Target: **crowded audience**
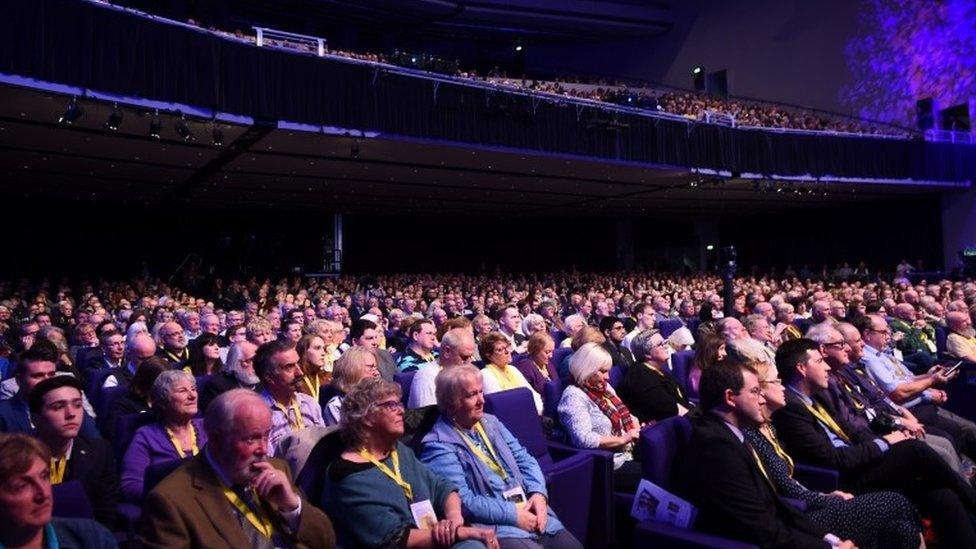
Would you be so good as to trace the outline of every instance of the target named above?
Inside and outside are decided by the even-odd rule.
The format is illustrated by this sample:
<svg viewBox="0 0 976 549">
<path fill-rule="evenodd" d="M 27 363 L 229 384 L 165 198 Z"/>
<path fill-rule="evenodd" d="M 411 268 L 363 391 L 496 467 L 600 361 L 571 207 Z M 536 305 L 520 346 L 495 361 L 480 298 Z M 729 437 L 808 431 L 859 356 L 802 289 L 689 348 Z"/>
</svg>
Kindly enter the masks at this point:
<svg viewBox="0 0 976 549">
<path fill-rule="evenodd" d="M 150 546 L 211 545 L 217 540 L 237 540 L 242 546 L 349 545 L 575 547 L 590 543 L 565 526 L 543 478 L 546 468 L 518 427 L 485 413 L 485 402 L 506 391 L 528 391 L 544 438 L 575 452 L 605 452 L 613 491 L 633 495 L 643 475 L 642 433 L 670 420 L 691 423 L 686 458 L 675 462 L 672 489 L 700 509 L 694 529 L 764 546 L 918 547 L 922 540 L 941 547 L 974 546 L 976 427 L 967 411 L 964 377 L 972 369 L 976 282 L 943 280 L 910 282 L 905 272 L 893 279 L 760 277 L 736 278 L 727 311 L 720 278 L 652 273 L 554 273 L 511 276 L 429 275 L 214 281 L 213 291 L 191 294 L 154 279 L 96 283 L 0 282 L 0 351 L 7 364 L 0 403 L 1 459 L 15 446 L 30 454 L 16 463 L 0 461 L 0 495 L 12 498 L 13 486 L 31 486 L 36 514 L 11 518 L 19 536 L 88 536 L 97 541 L 103 528 L 131 536 Z M 50 493 L 77 484 L 98 524 L 50 517 Z M 799 480 L 801 465 L 836 471 L 836 489 L 810 488 Z M 305 458 L 335 431 L 343 444 L 325 464 Z M 309 467 L 319 467 L 322 481 L 309 501 L 295 487 Z M 31 455 L 47 464 L 43 481 L 33 478 Z M 125 504 L 141 508 L 141 518 L 121 511 Z"/>
</svg>

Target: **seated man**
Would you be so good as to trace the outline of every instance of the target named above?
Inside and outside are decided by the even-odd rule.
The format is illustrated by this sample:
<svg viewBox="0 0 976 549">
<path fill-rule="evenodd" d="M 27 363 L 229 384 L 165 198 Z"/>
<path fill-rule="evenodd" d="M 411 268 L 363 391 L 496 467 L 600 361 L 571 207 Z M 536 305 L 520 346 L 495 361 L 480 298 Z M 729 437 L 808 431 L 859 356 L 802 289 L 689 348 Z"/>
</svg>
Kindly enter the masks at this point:
<svg viewBox="0 0 976 549">
<path fill-rule="evenodd" d="M 312 397 L 298 391 L 303 379 L 298 353 L 288 341 L 275 340 L 258 347 L 254 360 L 255 372 L 265 389 L 259 394 L 271 410 L 271 419 L 272 425 L 269 437 L 271 451 L 277 451 L 278 443 L 290 435 L 311 426 L 325 426 L 321 405 Z"/>
<path fill-rule="evenodd" d="M 85 376 L 88 369 L 114 368 L 119 368 L 123 366 L 123 359 L 125 352 L 125 335 L 116 330 L 107 330 L 98 335 L 99 347 L 98 352 L 88 357 L 87 362 L 78 364 L 78 370 Z"/>
<path fill-rule="evenodd" d="M 432 320 L 426 319 L 421 319 L 410 325 L 406 333 L 409 342 L 406 351 L 398 358 L 397 365 L 400 372 L 416 371 L 422 364 L 431 363 L 437 359 L 434 350 L 437 344 L 436 335 L 436 328 Z"/>
<path fill-rule="evenodd" d="M 25 351 L 20 354 L 17 372 L 15 377 L 17 392 L 11 398 L 0 401 L 0 432 L 34 434 L 35 428 L 30 416 L 29 405 L 30 394 L 41 381 L 57 376 L 74 377 L 67 374 L 60 374 L 56 372 L 55 357 L 43 351 L 39 344 L 33 348 Z M 83 432 L 90 437 L 98 437 L 98 432 L 94 419 L 86 413 L 83 418 L 81 427 Z"/>
<path fill-rule="evenodd" d="M 129 338 L 126 344 L 124 366 L 110 369 L 111 374 L 107 376 L 102 384 L 102 388 L 107 388 L 119 386 L 127 387 L 141 362 L 156 355 L 156 345 L 152 338 L 146 333 L 138 333 Z"/>
<path fill-rule="evenodd" d="M 106 440 L 79 434 L 84 415 L 80 381 L 70 376 L 56 376 L 38 383 L 31 392 L 29 401 L 31 416 L 37 428 L 37 436 L 51 452 L 51 482 L 55 484 L 75 480 L 80 481 L 91 503 L 96 520 L 107 527 L 112 528 L 119 499 L 119 484 L 112 447 Z"/>
<path fill-rule="evenodd" d="M 694 407 L 687 399 L 683 392 L 666 367 L 670 354 L 668 342 L 663 338 L 658 330 L 648 330 L 639 334 L 632 343 L 639 361 L 636 365 L 628 369 L 617 390 L 621 399 L 642 424 L 684 414 Z"/>
<path fill-rule="evenodd" d="M 0 547 L 72 547 L 90 549 L 110 549 L 118 547 L 116 540 L 110 532 L 95 521 L 82 519 L 52 518 L 52 490 L 50 476 L 51 451 L 36 439 L 23 434 L 0 434 L 0 525 Z"/>
<path fill-rule="evenodd" d="M 946 313 L 946 320 L 949 332 L 946 344 L 946 354 L 954 358 L 966 360 L 972 362 L 976 362 L 976 330 L 973 329 L 970 316 L 968 312 L 956 311 Z"/>
<path fill-rule="evenodd" d="M 634 356 L 629 348 L 622 344 L 626 331 L 622 320 L 609 316 L 602 319 L 599 327 L 601 332 L 606 339 L 602 346 L 610 355 L 614 366 L 619 366 L 627 369 L 635 364 Z"/>
<path fill-rule="evenodd" d="M 187 337 L 182 326 L 176 322 L 166 322 L 159 330 L 158 335 L 157 348 L 157 355 L 165 359 L 171 363 L 173 368 L 181 368 L 189 361 L 189 353 Z"/>
<path fill-rule="evenodd" d="M 437 405 L 435 390 L 435 378 L 442 369 L 463 364 L 470 364 L 476 348 L 470 329 L 456 328 L 445 333 L 441 342 L 440 355 L 435 363 L 428 364 L 419 369 L 412 380 L 408 397 L 407 407 L 411 409 Z"/>
<path fill-rule="evenodd" d="M 758 427 L 763 421 L 761 406 L 764 401 L 756 374 L 730 362 L 721 361 L 704 370 L 700 383 L 701 415 L 695 421 L 690 440 L 675 459 L 672 474 L 674 490 L 699 508 L 695 527 L 704 531 L 758 545 L 762 547 L 803 548 L 854 547 L 850 541 L 841 541 L 779 498 L 754 449 L 745 439 L 743 429 Z"/>
<path fill-rule="evenodd" d="M 976 491 L 921 441 L 910 439 L 900 430 L 878 437 L 868 429 L 858 429 L 839 416 L 822 394 L 828 387 L 829 368 L 819 351 L 819 345 L 810 339 L 797 339 L 783 343 L 777 352 L 776 359 L 777 368 L 786 384 L 786 406 L 775 413 L 773 419 L 779 437 L 789 454 L 798 461 L 836 470 L 840 473 L 842 489 L 856 494 L 885 490 L 892 490 L 903 494 L 925 514 L 933 519 L 933 526 L 941 541 L 952 547 L 973 547 L 976 542 L 971 513 L 976 509 Z"/>
<path fill-rule="evenodd" d="M 916 309 L 909 303 L 900 303 L 895 306 L 893 313 L 894 318 L 890 324 L 896 346 L 902 353 L 902 360 L 915 372 L 927 371 L 935 362 L 936 356 L 935 329 L 923 319 L 917 318 Z"/>
<path fill-rule="evenodd" d="M 210 402 L 226 391 L 237 388 L 242 388 L 261 392 L 260 380 L 255 373 L 254 366 L 254 358 L 258 347 L 247 340 L 236 343 L 232 343 L 229 348 L 224 368 L 211 376 L 209 380 L 199 389 L 200 395 L 200 410 L 205 411 Z"/>
<path fill-rule="evenodd" d="M 926 374 L 914 375 L 894 357 L 879 350 L 886 349 L 891 337 L 891 332 L 881 315 L 869 314 L 860 318 L 856 324 L 865 343 L 863 361 L 869 374 L 888 394 L 893 401 L 910 410 L 923 424 L 937 427 L 951 436 L 960 451 L 972 459 L 976 459 L 976 424 L 941 407 L 949 397 L 945 391 L 934 387 L 946 385 L 959 371 L 950 375 L 940 366 L 934 367 Z"/>
<path fill-rule="evenodd" d="M 192 547 L 298 547 L 321 548 L 335 547 L 335 536 L 331 523 L 324 513 L 303 499 L 292 481 L 286 463 L 266 455 L 272 424 L 271 414 L 265 402 L 250 390 L 234 389 L 220 395 L 208 409 L 204 421 L 208 442 L 204 450 L 181 466 L 156 486 L 148 496 L 144 508 L 142 526 L 142 546 L 149 548 Z"/>
</svg>

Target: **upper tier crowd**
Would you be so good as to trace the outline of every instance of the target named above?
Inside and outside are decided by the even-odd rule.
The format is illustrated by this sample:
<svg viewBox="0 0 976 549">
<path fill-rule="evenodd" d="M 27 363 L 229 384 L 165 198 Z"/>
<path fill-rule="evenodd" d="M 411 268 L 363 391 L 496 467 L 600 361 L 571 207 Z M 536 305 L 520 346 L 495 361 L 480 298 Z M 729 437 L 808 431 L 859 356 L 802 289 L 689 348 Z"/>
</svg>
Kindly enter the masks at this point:
<svg viewBox="0 0 976 549">
<path fill-rule="evenodd" d="M 115 546 L 107 530 L 134 531 L 145 546 L 361 546 L 582 547 L 550 505 L 546 473 L 509 425 L 485 411 L 485 400 L 520 390 L 531 396 L 519 418 L 540 422 L 548 438 L 607 458 L 614 492 L 633 495 L 642 476 L 640 440 L 663 421 L 691 421 L 691 439 L 669 472 L 671 489 L 698 507 L 696 530 L 768 547 L 920 547 L 923 537 L 943 547 L 974 547 L 976 424 L 946 408 L 959 369 L 944 367 L 941 356 L 976 362 L 976 283 L 943 280 L 911 284 L 903 262 L 894 281 L 851 275 L 832 280 L 760 277 L 735 279 L 730 315 L 723 315 L 722 280 L 714 276 L 622 273 L 557 273 L 515 276 L 411 275 L 215 282 L 204 294 L 191 294 L 157 280 L 68 284 L 0 283 L 0 333 L 4 342 L 0 372 L 0 522 L 0 544 L 13 547 L 54 540 L 88 547 Z M 98 522 L 52 517 L 52 490 L 77 480 Z M 793 478 L 809 465 L 837 471 L 837 485 L 813 489 Z"/>
</svg>

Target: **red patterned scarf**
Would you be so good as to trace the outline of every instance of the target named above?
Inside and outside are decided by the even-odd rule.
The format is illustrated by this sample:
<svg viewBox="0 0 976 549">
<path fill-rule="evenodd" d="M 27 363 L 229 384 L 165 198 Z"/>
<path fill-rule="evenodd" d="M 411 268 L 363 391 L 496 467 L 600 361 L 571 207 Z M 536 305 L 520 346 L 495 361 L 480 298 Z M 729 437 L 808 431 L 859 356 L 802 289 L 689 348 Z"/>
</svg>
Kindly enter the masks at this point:
<svg viewBox="0 0 976 549">
<path fill-rule="evenodd" d="M 604 384 L 602 387 L 582 386 L 581 388 L 594 403 L 598 406 L 602 413 L 610 419 L 612 426 L 612 434 L 619 437 L 624 431 L 628 431 L 638 426 L 636 422 L 626 406 L 615 394 L 607 390 Z"/>
</svg>

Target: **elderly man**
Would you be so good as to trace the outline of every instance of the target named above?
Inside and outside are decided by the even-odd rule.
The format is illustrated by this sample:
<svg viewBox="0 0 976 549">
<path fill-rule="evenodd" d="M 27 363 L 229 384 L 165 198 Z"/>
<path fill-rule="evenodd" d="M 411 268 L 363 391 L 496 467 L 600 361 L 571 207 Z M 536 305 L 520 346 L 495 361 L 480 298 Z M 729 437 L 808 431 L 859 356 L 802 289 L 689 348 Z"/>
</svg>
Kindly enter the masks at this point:
<svg viewBox="0 0 976 549">
<path fill-rule="evenodd" d="M 200 315 L 197 312 L 189 311 L 181 315 L 181 323 L 184 329 L 187 340 L 192 340 L 198 337 L 202 332 Z"/>
<path fill-rule="evenodd" d="M 586 318 L 580 314 L 571 314 L 564 319 L 563 323 L 566 336 L 559 345 L 560 347 L 569 348 L 572 343 L 573 337 L 586 326 Z"/>
<path fill-rule="evenodd" d="M 160 328 L 158 333 L 157 350 L 157 355 L 171 363 L 173 368 L 181 368 L 186 364 L 189 359 L 189 350 L 187 347 L 187 338 L 183 328 L 178 322 L 166 322 Z"/>
<path fill-rule="evenodd" d="M 769 323 L 766 317 L 759 314 L 754 314 L 743 317 L 742 323 L 749 336 L 762 344 L 770 353 L 770 358 L 774 354 L 779 342 L 773 329 Z"/>
<path fill-rule="evenodd" d="M 917 373 L 928 370 L 935 362 L 936 355 L 935 334 L 934 329 L 923 319 L 917 319 L 916 308 L 907 303 L 900 303 L 895 306 L 893 313 L 894 319 L 890 324 L 896 346 L 903 354 L 902 358 L 913 372 Z"/>
<path fill-rule="evenodd" d="M 435 363 L 424 365 L 415 375 L 411 385 L 407 403 L 408 408 L 419 408 L 437 404 L 435 392 L 435 378 L 442 369 L 465 364 L 470 364 L 476 349 L 475 342 L 470 329 L 456 328 L 445 333 L 441 343 L 440 356 Z"/>
<path fill-rule="evenodd" d="M 144 508 L 142 545 L 149 548 L 192 547 L 253 547 L 257 548 L 290 547 L 335 548 L 335 535 L 329 517 L 303 499 L 293 484 L 286 464 L 267 455 L 269 433 L 272 429 L 272 415 L 264 401 L 251 391 L 236 389 L 220 395 L 208 409 L 204 420 L 209 442 L 203 452 L 192 458 L 163 480 L 148 496 Z"/>
<path fill-rule="evenodd" d="M 972 362 L 976 362 L 976 330 L 973 329 L 971 319 L 969 314 L 965 312 L 954 311 L 946 314 L 946 321 L 950 332 L 947 339 L 947 346 L 946 353 L 950 356 Z"/>
<path fill-rule="evenodd" d="M 299 362 L 299 356 L 293 345 L 281 340 L 267 343 L 259 347 L 254 358 L 255 373 L 264 385 L 264 389 L 260 395 L 272 412 L 272 425 L 269 437 L 270 448 L 277 449 L 278 444 L 287 437 L 310 426 L 325 426 L 321 406 L 313 397 L 297 391 L 304 379 Z"/>
<path fill-rule="evenodd" d="M 78 369 L 83 375 L 87 375 L 87 371 L 91 369 L 112 368 L 118 368 L 122 366 L 125 353 L 125 335 L 115 330 L 107 330 L 98 335 L 99 343 L 99 350 L 88 356 L 84 364 L 79 362 Z"/>
<path fill-rule="evenodd" d="M 240 388 L 256 391 L 261 391 L 260 380 L 255 373 L 254 366 L 254 360 L 258 347 L 249 341 L 241 341 L 230 346 L 224 368 L 211 376 L 209 380 L 200 391 L 200 409 L 205 410 L 211 401 L 221 394 L 230 390 Z"/>
<path fill-rule="evenodd" d="M 750 336 L 745 327 L 739 320 L 733 317 L 728 317 L 720 319 L 716 323 L 716 332 L 720 335 L 727 341 L 731 341 L 743 338 L 749 338 Z"/>
<path fill-rule="evenodd" d="M 121 385 L 126 387 L 134 376 L 139 365 L 145 360 L 156 355 L 156 345 L 152 338 L 146 333 L 137 333 L 126 341 L 125 359 L 125 365 L 110 370 L 111 372 L 105 379 L 102 385 L 103 389 Z"/>
<path fill-rule="evenodd" d="M 781 303 L 776 308 L 776 332 L 779 333 L 782 341 L 797 339 L 803 336 L 802 331 L 794 324 L 795 318 L 795 310 L 792 304 L 786 303 Z"/>
</svg>

